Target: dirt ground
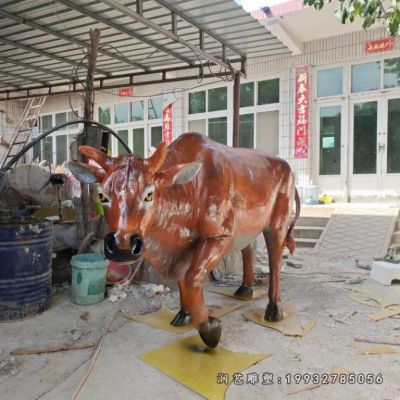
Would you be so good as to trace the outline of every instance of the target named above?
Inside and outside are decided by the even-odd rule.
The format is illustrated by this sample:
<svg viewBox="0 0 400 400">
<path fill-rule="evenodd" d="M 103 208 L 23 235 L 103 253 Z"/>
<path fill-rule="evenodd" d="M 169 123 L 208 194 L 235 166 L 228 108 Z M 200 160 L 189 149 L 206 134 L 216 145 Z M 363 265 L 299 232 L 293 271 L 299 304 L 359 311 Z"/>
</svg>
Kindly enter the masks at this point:
<svg viewBox="0 0 400 400">
<path fill-rule="evenodd" d="M 284 268 L 282 276 L 282 301 L 293 303 L 302 321 L 316 320 L 316 326 L 303 338 L 285 336 L 280 332 L 257 325 L 244 319 L 243 312 L 255 307 L 266 307 L 267 298 L 246 302 L 244 307 L 223 317 L 223 332 L 220 345 L 230 350 L 252 353 L 272 353 L 273 355 L 246 370 L 243 375 L 254 372 L 260 375 L 259 384 L 229 385 L 225 398 L 229 400 L 250 399 L 324 399 L 328 400 L 359 399 L 400 400 L 400 346 L 393 346 L 398 352 L 393 354 L 357 355 L 355 350 L 383 346 L 378 344 L 354 343 L 354 337 L 382 338 L 400 341 L 400 315 L 375 322 L 367 317 L 378 309 L 357 303 L 347 295 L 344 287 L 354 287 L 400 303 L 400 284 L 385 287 L 369 279 L 367 271 L 357 268 L 353 260 L 335 260 L 319 259 L 306 250 L 299 250 L 295 258 L 303 263 L 303 269 Z M 36 399 L 57 400 L 70 399 L 88 369 L 93 349 L 39 355 L 11 356 L 10 352 L 17 348 L 34 348 L 75 343 L 94 343 L 102 334 L 117 305 L 107 299 L 95 306 L 76 306 L 69 301 L 69 287 L 55 289 L 51 309 L 36 318 L 24 321 L 0 324 L 0 400 L 28 400 Z M 181 335 L 160 330 L 125 318 L 119 313 L 107 335 L 94 368 L 79 396 L 79 400 L 170 399 L 201 399 L 199 395 L 138 359 L 139 354 L 193 335 L 194 331 Z M 335 364 L 359 374 L 382 374 L 383 384 L 331 384 L 292 395 L 288 392 L 304 387 L 304 382 L 297 384 L 277 383 L 270 385 L 261 385 L 262 373 L 272 372 L 275 380 L 288 374 L 329 373 Z M 140 314 L 156 310 L 164 303 L 171 307 L 177 307 L 179 303 L 176 291 L 146 299 L 138 285 L 133 285 L 121 307 L 129 313 Z M 239 301 L 206 291 L 207 305 L 229 305 Z M 352 284 L 344 281 L 361 277 L 362 283 Z M 80 318 L 86 312 L 87 320 Z"/>
</svg>

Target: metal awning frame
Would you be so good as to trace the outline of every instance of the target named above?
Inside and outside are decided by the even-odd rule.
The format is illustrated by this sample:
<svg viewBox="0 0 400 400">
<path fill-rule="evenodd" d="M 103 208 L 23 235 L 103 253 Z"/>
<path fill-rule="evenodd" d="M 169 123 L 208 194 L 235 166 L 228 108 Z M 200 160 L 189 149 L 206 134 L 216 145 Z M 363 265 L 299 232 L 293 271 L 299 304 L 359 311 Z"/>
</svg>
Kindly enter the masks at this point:
<svg viewBox="0 0 400 400">
<path fill-rule="evenodd" d="M 180 66 L 167 68 L 157 68 L 151 69 L 116 53 L 100 48 L 99 53 L 120 61 L 142 71 L 126 74 L 112 74 L 106 71 L 104 67 L 96 69 L 97 75 L 95 79 L 96 84 L 95 89 L 110 89 L 131 86 L 146 85 L 196 79 L 200 76 L 208 78 L 226 75 L 226 73 L 214 73 L 203 75 L 203 60 L 207 60 L 205 65 L 218 66 L 233 73 L 238 72 L 245 76 L 246 72 L 246 56 L 234 46 L 197 22 L 193 19 L 164 0 L 155 0 L 159 5 L 167 10 L 171 17 L 171 30 L 165 29 L 143 15 L 143 0 L 136 0 L 136 12 L 115 0 L 102 0 L 103 3 L 160 34 L 166 39 L 179 43 L 193 51 L 197 57 L 197 60 L 192 60 L 177 53 L 165 46 L 149 39 L 128 28 L 114 22 L 110 19 L 96 13 L 81 6 L 73 0 L 55 0 L 60 3 L 98 21 L 169 55 L 175 58 Z M 49 68 L 35 66 L 10 57 L 0 58 L 0 60 L 12 64 L 47 74 L 55 78 L 56 82 L 40 79 L 20 74 L 5 72 L 0 75 L 8 75 L 27 82 L 29 86 L 18 84 L 7 84 L 10 89 L 3 89 L 7 83 L 0 80 L 0 101 L 35 97 L 32 91 L 36 89 L 47 89 L 46 96 L 64 94 L 84 91 L 83 86 L 77 81 L 66 74 Z M 4 10 L 0 10 L 0 15 L 13 21 L 30 27 L 86 49 L 90 46 L 89 42 L 83 41 Z M 49 52 L 19 43 L 0 36 L 0 42 L 21 49 L 28 51 L 65 64 L 76 65 L 75 61 L 60 57 Z M 184 20 L 197 30 L 198 38 L 198 45 L 189 42 L 179 36 L 179 30 L 177 24 L 177 17 Z M 211 54 L 204 49 L 204 34 L 218 42 L 221 48 L 221 56 L 219 57 Z M 182 77 L 168 77 L 168 73 L 199 68 L 199 74 Z M 237 58 L 229 60 L 226 56 L 227 49 L 237 54 Z M 137 79 L 146 75 L 155 76 L 154 80 L 141 81 Z M 107 84 L 110 80 L 127 79 L 126 83 Z M 69 90 L 62 90 L 63 86 L 68 86 Z M 80 66 L 86 68 L 86 64 L 82 63 Z M 239 68 L 235 66 L 239 63 Z"/>
<path fill-rule="evenodd" d="M 226 72 L 220 72 L 204 73 L 204 66 L 196 65 L 191 66 L 171 68 L 156 70 L 149 73 L 145 72 L 131 73 L 108 77 L 98 77 L 94 78 L 94 90 L 104 90 L 166 83 L 192 80 L 218 78 L 226 78 Z M 84 86 L 79 82 L 61 82 L 59 83 L 38 85 L 10 90 L 0 91 L 0 101 L 15 100 L 20 100 L 35 97 L 70 94 L 73 93 L 80 93 L 85 91 Z M 245 68 L 246 62 L 246 58 L 231 60 L 232 70 L 238 72 L 244 76 L 246 72 Z M 195 70 L 199 70 L 197 74 L 191 74 L 187 76 L 173 77 L 168 77 L 168 73 L 189 70 Z M 152 80 L 139 81 L 140 77 L 148 77 L 150 74 L 156 78 Z M 47 91 L 39 94 L 32 94 L 37 89 L 47 89 Z M 125 80 L 121 83 L 106 83 L 118 80 L 118 81 Z M 207 63 L 207 66 L 213 67 L 217 66 L 213 63 Z M 237 66 L 235 70 L 233 66 Z"/>
</svg>

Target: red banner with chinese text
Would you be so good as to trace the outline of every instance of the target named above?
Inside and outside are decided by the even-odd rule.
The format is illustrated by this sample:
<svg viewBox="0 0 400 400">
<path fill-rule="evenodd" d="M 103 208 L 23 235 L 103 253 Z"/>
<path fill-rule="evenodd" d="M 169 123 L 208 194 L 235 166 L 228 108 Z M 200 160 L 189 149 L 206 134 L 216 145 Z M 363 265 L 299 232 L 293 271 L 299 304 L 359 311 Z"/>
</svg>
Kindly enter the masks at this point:
<svg viewBox="0 0 400 400">
<path fill-rule="evenodd" d="M 394 48 L 395 42 L 395 38 L 392 36 L 390 37 L 378 40 L 370 41 L 366 42 L 365 45 L 365 53 L 367 54 L 371 54 L 379 52 L 391 50 Z"/>
<path fill-rule="evenodd" d="M 309 83 L 310 77 L 310 68 L 308 65 L 296 68 L 296 79 L 295 110 L 295 139 L 294 154 L 295 158 L 308 158 L 309 131 L 309 91 L 310 87 Z"/>
<path fill-rule="evenodd" d="M 125 96 L 128 97 L 133 95 L 133 87 L 126 87 L 128 88 L 123 88 L 118 90 L 118 96 L 125 97 Z"/>
<path fill-rule="evenodd" d="M 173 135 L 172 134 L 172 103 L 171 103 L 164 108 L 163 113 L 163 125 L 162 136 L 164 142 L 169 143 L 168 144 L 172 142 Z"/>
</svg>

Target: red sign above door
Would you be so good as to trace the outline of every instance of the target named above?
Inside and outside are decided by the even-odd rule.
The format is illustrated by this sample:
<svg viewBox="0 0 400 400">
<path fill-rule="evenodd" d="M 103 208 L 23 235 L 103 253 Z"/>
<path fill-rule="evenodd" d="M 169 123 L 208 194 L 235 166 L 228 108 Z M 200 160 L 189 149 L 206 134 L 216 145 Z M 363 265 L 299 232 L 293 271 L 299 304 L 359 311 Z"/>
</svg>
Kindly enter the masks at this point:
<svg viewBox="0 0 400 400">
<path fill-rule="evenodd" d="M 378 40 L 370 41 L 366 42 L 365 45 L 365 53 L 367 54 L 371 54 L 379 52 L 391 50 L 394 48 L 395 42 L 395 38 L 392 36 L 390 37 Z"/>
</svg>

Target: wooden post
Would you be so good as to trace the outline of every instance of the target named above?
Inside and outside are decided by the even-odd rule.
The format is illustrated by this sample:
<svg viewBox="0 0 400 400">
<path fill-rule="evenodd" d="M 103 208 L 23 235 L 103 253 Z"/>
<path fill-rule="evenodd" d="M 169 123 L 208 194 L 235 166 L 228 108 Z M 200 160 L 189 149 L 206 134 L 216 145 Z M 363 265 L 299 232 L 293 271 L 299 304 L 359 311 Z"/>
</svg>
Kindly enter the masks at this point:
<svg viewBox="0 0 400 400">
<path fill-rule="evenodd" d="M 88 69 L 86 79 L 86 86 L 84 104 L 84 119 L 91 121 L 93 117 L 94 101 L 93 103 L 94 88 L 93 84 L 96 66 L 99 42 L 100 40 L 100 29 L 90 29 L 91 46 L 88 53 Z M 90 188 L 87 184 L 81 183 L 81 190 L 82 218 L 79 222 L 77 219 L 77 233 L 79 234 L 78 238 L 81 243 L 87 235 L 91 232 L 91 222 L 89 217 L 91 204 L 89 190 L 92 192 L 94 187 Z M 85 124 L 83 134 L 79 141 L 78 145 L 92 144 L 87 142 L 88 124 Z M 86 162 L 85 157 L 78 152 L 78 160 L 82 162 Z M 79 227 L 80 223 L 84 226 Z M 83 237 L 80 237 L 83 233 Z"/>
<path fill-rule="evenodd" d="M 233 95 L 233 147 L 239 147 L 239 132 L 240 110 L 240 72 L 235 72 L 234 78 Z"/>
</svg>

